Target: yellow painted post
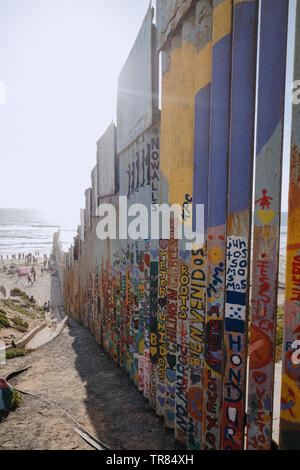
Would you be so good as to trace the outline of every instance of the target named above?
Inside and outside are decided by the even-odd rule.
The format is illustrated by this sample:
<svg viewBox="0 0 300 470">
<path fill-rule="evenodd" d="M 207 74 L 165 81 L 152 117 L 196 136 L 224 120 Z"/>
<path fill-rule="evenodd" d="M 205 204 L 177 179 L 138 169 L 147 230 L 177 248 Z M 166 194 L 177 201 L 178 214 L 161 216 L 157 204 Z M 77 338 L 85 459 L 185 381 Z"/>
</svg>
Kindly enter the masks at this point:
<svg viewBox="0 0 300 470">
<path fill-rule="evenodd" d="M 280 425 L 280 450 L 300 450 L 300 112 L 299 93 L 293 94 L 292 132 L 291 143 L 289 199 L 286 272 L 285 315 L 283 351 L 282 380 Z M 294 67 L 294 80 L 300 80 L 300 4 L 298 0 L 297 4 Z"/>
</svg>

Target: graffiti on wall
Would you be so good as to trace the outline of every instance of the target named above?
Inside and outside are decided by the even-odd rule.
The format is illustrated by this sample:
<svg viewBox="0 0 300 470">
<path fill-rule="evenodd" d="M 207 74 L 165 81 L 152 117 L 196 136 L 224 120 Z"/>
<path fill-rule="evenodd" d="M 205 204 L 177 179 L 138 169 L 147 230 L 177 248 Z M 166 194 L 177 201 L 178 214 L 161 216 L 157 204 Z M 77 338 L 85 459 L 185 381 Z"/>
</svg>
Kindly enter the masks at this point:
<svg viewBox="0 0 300 470">
<path fill-rule="evenodd" d="M 164 419 L 165 426 L 174 430 L 174 439 L 191 450 L 214 449 L 243 449 L 245 436 L 247 449 L 270 449 L 272 440 L 273 377 L 277 306 L 276 292 L 278 268 L 282 143 L 286 34 L 288 1 L 266 0 L 261 4 L 259 71 L 256 71 L 257 57 L 258 2 L 251 0 L 202 0 L 183 2 L 158 0 L 157 22 L 159 39 L 157 48 L 162 52 L 162 102 L 161 117 L 156 111 L 158 78 L 155 28 L 150 9 L 119 81 L 118 126 L 111 125 L 98 142 L 96 167 L 93 171 L 92 188 L 87 189 L 83 225 L 84 238 L 78 235 L 64 260 L 64 299 L 68 314 L 90 329 L 98 343 L 129 376 L 156 414 Z M 299 206 L 299 117 L 296 108 L 293 114 L 294 135 L 292 143 L 286 285 L 284 357 L 281 402 L 281 445 L 288 448 L 290 435 L 294 446 L 300 441 L 299 394 L 300 334 L 299 320 L 300 282 Z M 119 196 L 125 196 L 129 210 L 134 204 L 180 204 L 180 211 L 170 217 L 170 238 L 155 240 L 144 236 L 139 239 L 99 240 L 96 234 L 95 202 L 111 203 L 119 217 Z M 204 244 L 186 251 L 184 239 L 178 239 L 179 225 L 196 229 L 194 217 L 197 204 L 204 204 Z M 256 173 L 254 203 L 252 199 L 256 77 L 258 77 Z M 137 72 L 133 78 L 132 71 L 140 69 L 145 60 L 143 85 Z M 251 243 L 251 224 L 252 210 L 254 214 L 253 247 Z M 269 46 L 275 44 L 278 54 L 268 54 Z M 246 384 L 246 366 L 249 353 L 249 380 Z M 249 298 L 250 274 L 252 274 L 250 303 Z M 251 315 L 248 337 L 248 311 Z"/>
</svg>

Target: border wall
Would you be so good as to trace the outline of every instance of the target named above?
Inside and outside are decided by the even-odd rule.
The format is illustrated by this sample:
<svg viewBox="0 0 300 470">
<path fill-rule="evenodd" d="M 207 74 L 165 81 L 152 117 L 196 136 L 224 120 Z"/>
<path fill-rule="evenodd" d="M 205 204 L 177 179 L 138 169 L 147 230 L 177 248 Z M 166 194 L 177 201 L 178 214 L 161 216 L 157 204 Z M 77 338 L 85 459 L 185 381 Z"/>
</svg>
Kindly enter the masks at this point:
<svg viewBox="0 0 300 470">
<path fill-rule="evenodd" d="M 157 0 L 156 27 L 151 7 L 119 78 L 118 93 L 117 126 L 112 123 L 97 144 L 97 163 L 92 173 L 92 186 L 86 192 L 86 205 L 81 218 L 81 225 L 73 246 L 60 263 L 63 268 L 63 293 L 67 313 L 89 329 L 107 354 L 124 369 L 155 411 L 174 432 L 175 439 L 191 449 L 271 450 L 272 437 L 280 225 L 287 38 L 289 1 L 285 0 L 262 0 L 259 14 L 259 2 L 255 0 Z M 285 321 L 283 346 L 280 436 L 280 449 L 300 449 L 300 371 L 299 367 L 300 271 L 299 106 L 293 105 L 286 281 Z M 170 217 L 170 239 L 98 239 L 97 234 L 98 219 L 96 209 L 99 204 L 111 204 L 115 209 L 118 231 L 120 212 L 119 196 L 123 196 L 129 210 L 133 204 L 179 204 L 182 208 L 180 222 L 191 226 L 196 204 L 205 204 L 204 244 L 189 251 L 175 235 L 179 221 L 176 216 Z M 298 3 L 296 18 L 295 80 L 299 79 L 300 7 Z M 161 113 L 158 108 L 159 73 L 158 53 L 161 53 Z"/>
</svg>

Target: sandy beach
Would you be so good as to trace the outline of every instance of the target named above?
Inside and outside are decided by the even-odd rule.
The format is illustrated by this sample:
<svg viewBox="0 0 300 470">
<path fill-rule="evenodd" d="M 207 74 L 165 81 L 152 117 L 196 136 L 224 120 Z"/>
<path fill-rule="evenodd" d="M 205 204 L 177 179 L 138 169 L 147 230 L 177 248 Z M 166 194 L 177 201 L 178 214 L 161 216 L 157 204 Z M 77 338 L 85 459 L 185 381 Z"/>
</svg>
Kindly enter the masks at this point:
<svg viewBox="0 0 300 470">
<path fill-rule="evenodd" d="M 41 306 L 50 299 L 51 281 L 51 272 L 47 271 L 41 272 L 41 268 L 43 267 L 43 262 L 42 258 L 38 258 L 38 264 L 32 264 L 26 265 L 25 260 L 17 260 L 9 259 L 0 264 L 0 286 L 5 286 L 7 293 L 7 297 L 9 297 L 9 293 L 11 289 L 18 288 L 26 293 L 29 297 L 33 295 L 39 305 Z M 10 266 L 17 266 L 17 268 L 23 268 L 29 271 L 34 267 L 36 274 L 36 281 L 32 283 L 28 283 L 26 276 L 19 277 L 16 273 L 12 274 L 8 273 Z M 2 269 L 5 265 L 7 269 L 6 272 Z M 0 292 L 0 298 L 4 298 L 2 294 Z"/>
<path fill-rule="evenodd" d="M 27 333 L 37 327 L 47 322 L 47 328 L 44 329 L 26 345 L 27 349 L 34 349 L 44 342 L 52 337 L 55 331 L 57 324 L 62 320 L 63 312 L 62 300 L 57 277 L 55 275 L 55 267 L 54 265 L 49 269 L 42 271 L 43 265 L 43 259 L 39 259 L 37 264 L 32 264 L 26 265 L 25 260 L 10 260 L 0 264 L 0 288 L 4 286 L 6 293 L 6 297 L 0 292 L 0 306 L 5 312 L 11 324 L 11 328 L 0 328 L 0 340 L 4 341 L 6 345 L 10 345 L 13 339 L 16 343 Z M 30 272 L 33 265 L 36 272 L 36 277 L 35 281 L 28 282 L 27 276 L 19 276 L 16 270 L 25 268 Z M 16 316 L 22 319 L 28 325 L 25 333 L 19 330 L 12 321 Z M 19 289 L 29 297 L 19 296 L 10 296 L 12 289 Z M 50 301 L 50 308 L 49 312 L 44 312 L 43 307 L 44 303 Z M 33 297 L 36 303 L 30 303 L 27 299 Z"/>
</svg>

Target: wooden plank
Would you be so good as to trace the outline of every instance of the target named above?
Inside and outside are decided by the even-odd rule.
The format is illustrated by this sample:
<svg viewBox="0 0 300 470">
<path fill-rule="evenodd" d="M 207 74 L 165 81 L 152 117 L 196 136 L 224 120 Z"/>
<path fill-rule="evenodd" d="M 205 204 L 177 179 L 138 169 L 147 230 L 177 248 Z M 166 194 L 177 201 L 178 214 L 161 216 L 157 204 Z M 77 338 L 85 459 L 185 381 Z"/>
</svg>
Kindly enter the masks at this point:
<svg viewBox="0 0 300 470">
<path fill-rule="evenodd" d="M 274 356 L 277 309 L 277 290 L 280 226 L 280 206 L 284 116 L 287 33 L 288 1 L 277 0 L 273 1 L 267 0 L 261 3 L 258 90 L 257 117 L 257 131 L 254 222 L 252 264 L 251 318 L 250 333 L 250 354 L 249 365 L 247 449 L 270 449 L 272 437 L 273 393 L 274 381 Z"/>
<path fill-rule="evenodd" d="M 213 1 L 212 60 L 212 69 L 210 139 L 208 201 L 207 256 L 207 282 L 205 328 L 205 358 L 203 380 L 203 424 L 202 449 L 220 449 L 221 413 L 223 357 L 223 340 L 222 336 L 224 317 L 225 267 L 226 243 L 226 222 L 227 176 L 230 108 L 231 51 L 232 32 L 232 0 Z"/>
<path fill-rule="evenodd" d="M 299 278 L 300 268 L 300 120 L 299 93 L 295 92 L 293 99 L 290 172 L 289 193 L 287 250 L 286 273 L 285 310 L 284 339 L 281 400 L 280 429 L 280 450 L 300 450 L 300 410 L 299 363 L 300 299 Z M 294 67 L 294 81 L 299 80 L 300 74 L 300 5 L 297 1 L 295 40 Z M 294 89 L 299 87 L 298 83 L 295 83 Z"/>
<path fill-rule="evenodd" d="M 74 428 L 75 432 L 81 436 L 88 444 L 96 450 L 100 451 L 108 449 L 106 447 L 102 447 L 100 443 L 96 439 L 91 437 L 87 434 L 77 428 Z"/>
</svg>

